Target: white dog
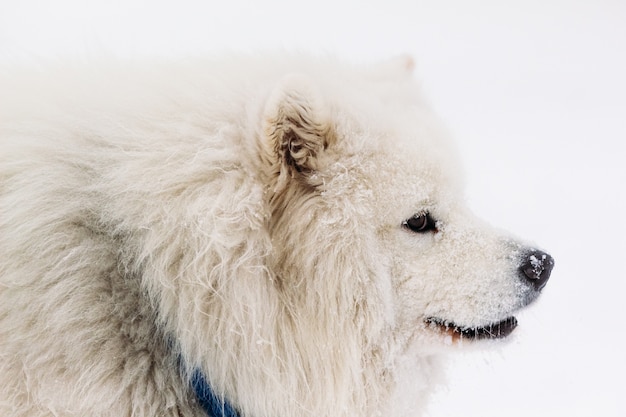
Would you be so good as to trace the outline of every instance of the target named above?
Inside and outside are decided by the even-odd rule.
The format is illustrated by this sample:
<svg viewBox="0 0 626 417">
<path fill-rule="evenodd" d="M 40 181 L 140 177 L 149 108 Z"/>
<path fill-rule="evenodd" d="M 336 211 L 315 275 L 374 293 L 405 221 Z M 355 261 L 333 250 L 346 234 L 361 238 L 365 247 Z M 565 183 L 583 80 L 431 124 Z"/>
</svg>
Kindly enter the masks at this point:
<svg viewBox="0 0 626 417">
<path fill-rule="evenodd" d="M 171 416 L 238 415 L 249 417 L 337 417 L 418 415 L 438 374 L 438 359 L 442 346 L 462 340 L 505 338 L 518 324 L 512 314 L 537 298 L 553 267 L 552 257 L 491 229 L 464 208 L 454 150 L 411 79 L 411 61 L 405 58 L 367 68 L 347 66 L 329 59 L 273 58 L 179 63 L 49 70 L 39 75 L 18 70 L 0 77 L 0 415 L 5 417 L 72 416 Z"/>
</svg>

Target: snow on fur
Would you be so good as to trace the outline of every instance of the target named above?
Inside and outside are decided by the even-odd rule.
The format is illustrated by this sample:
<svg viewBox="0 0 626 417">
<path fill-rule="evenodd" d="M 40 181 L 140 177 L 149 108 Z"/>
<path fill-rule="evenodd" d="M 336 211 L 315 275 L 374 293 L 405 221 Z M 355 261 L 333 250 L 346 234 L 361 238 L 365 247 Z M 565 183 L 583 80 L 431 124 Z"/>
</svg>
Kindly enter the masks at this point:
<svg viewBox="0 0 626 417">
<path fill-rule="evenodd" d="M 269 57 L 144 64 L 99 64 L 33 71 L 4 71 L 0 81 L 0 306 L 0 414 L 4 416 L 203 416 L 189 387 L 190 373 L 200 368 L 215 390 L 247 417 L 418 415 L 439 376 L 439 353 L 450 337 L 424 321 L 433 317 L 472 327 L 505 319 L 538 295 L 519 278 L 518 265 L 525 246 L 480 222 L 464 208 L 454 148 L 425 103 L 410 73 L 412 61 L 404 59 L 360 68 L 319 57 Z M 437 233 L 417 234 L 402 227 L 403 220 L 427 211 L 437 220 Z"/>
</svg>

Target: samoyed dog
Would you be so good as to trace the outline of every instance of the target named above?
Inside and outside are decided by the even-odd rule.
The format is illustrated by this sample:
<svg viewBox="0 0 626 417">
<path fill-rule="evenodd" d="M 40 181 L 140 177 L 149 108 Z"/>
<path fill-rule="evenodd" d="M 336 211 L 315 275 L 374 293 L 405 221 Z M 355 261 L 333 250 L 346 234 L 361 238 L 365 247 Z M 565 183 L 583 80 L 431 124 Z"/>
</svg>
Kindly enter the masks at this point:
<svg viewBox="0 0 626 417">
<path fill-rule="evenodd" d="M 553 268 L 550 255 L 486 225 L 465 208 L 456 151 L 412 79 L 410 59 L 402 58 L 379 64 L 355 66 L 324 58 L 272 57 L 166 63 L 93 65 L 88 68 L 4 71 L 0 85 L 0 416 L 134 416 L 357 417 L 419 415 L 440 372 L 440 356 L 447 347 L 506 337 L 516 328 L 515 312 L 537 299 Z"/>
</svg>

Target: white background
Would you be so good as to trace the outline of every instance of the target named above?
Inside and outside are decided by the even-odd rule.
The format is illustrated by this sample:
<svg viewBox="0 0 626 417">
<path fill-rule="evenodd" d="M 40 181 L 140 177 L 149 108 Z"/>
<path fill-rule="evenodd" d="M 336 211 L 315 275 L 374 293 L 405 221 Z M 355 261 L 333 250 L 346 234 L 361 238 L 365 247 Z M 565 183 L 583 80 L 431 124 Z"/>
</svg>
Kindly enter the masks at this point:
<svg viewBox="0 0 626 417">
<path fill-rule="evenodd" d="M 459 142 L 466 162 L 469 204 L 484 218 L 551 251 L 557 266 L 540 302 L 519 317 L 521 324 L 512 341 L 496 352 L 459 354 L 450 366 L 448 388 L 437 393 L 430 411 L 430 416 L 583 416 L 626 417 L 625 349 L 626 259 L 626 149 L 626 2 L 617 0 L 431 1 L 269 1 L 179 1 L 0 0 L 0 61 L 99 56 L 104 52 L 127 57 L 150 55 L 176 56 L 205 51 L 283 49 L 335 54 L 353 61 L 372 61 L 403 53 L 413 54 L 418 64 L 417 73 L 433 104 Z"/>
</svg>

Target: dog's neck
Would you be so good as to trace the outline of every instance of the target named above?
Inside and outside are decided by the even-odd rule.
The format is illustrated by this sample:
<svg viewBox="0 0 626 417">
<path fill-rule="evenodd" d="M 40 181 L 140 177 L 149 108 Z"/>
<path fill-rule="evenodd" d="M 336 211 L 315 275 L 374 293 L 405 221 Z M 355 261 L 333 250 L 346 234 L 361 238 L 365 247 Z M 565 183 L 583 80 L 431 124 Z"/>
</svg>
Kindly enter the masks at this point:
<svg viewBox="0 0 626 417">
<path fill-rule="evenodd" d="M 205 411 L 209 417 L 239 417 L 238 413 L 227 400 L 220 397 L 214 392 L 201 371 L 197 370 L 193 374 L 191 382 L 199 404 Z"/>
</svg>

